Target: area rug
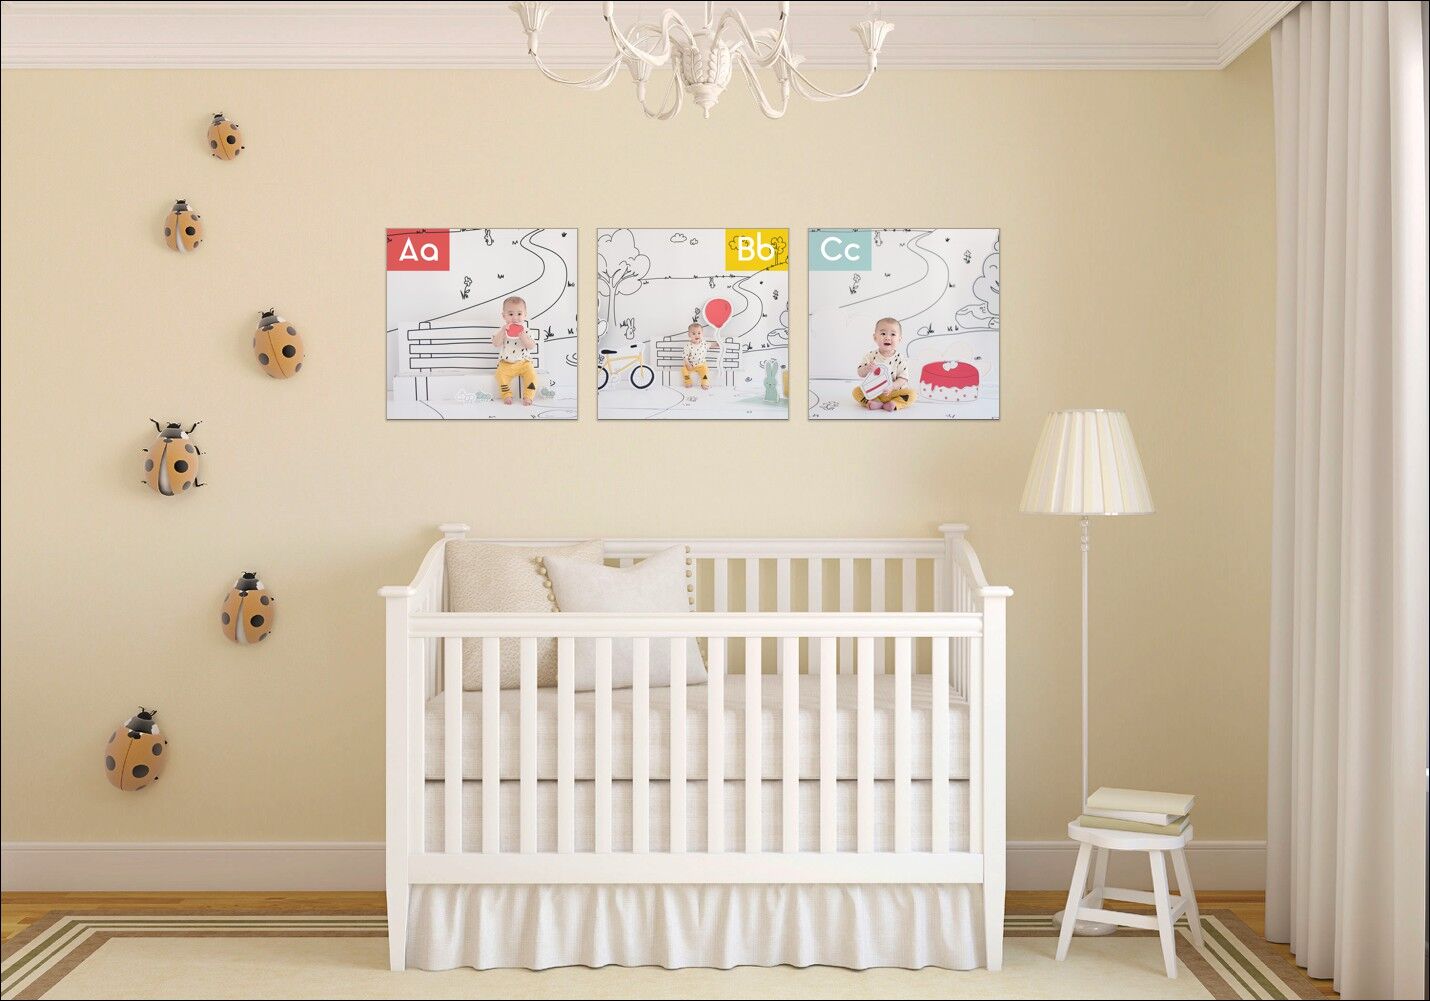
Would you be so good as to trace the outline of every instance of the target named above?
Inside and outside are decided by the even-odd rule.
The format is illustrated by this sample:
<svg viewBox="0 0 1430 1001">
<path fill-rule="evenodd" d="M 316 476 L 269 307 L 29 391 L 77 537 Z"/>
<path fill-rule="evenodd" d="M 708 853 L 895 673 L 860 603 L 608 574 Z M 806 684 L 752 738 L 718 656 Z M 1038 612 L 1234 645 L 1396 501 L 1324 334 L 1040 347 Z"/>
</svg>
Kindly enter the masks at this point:
<svg viewBox="0 0 1430 1001">
<path fill-rule="evenodd" d="M 886 969 L 857 972 L 825 967 L 661 970 L 657 968 L 568 968 L 536 972 L 513 970 L 390 973 L 386 968 L 385 920 L 380 914 L 229 911 L 121 913 L 54 912 L 46 915 L 4 944 L 2 998 L 379 998 L 802 998 L 938 997 L 943 998 L 1319 998 L 1318 988 L 1227 910 L 1203 912 L 1204 948 L 1193 948 L 1184 922 L 1178 933 L 1179 977 L 1166 979 L 1156 933 L 1124 930 L 1109 938 L 1077 938 L 1065 963 L 1053 961 L 1057 930 L 1048 914 L 1009 914 L 1003 972 Z"/>
</svg>

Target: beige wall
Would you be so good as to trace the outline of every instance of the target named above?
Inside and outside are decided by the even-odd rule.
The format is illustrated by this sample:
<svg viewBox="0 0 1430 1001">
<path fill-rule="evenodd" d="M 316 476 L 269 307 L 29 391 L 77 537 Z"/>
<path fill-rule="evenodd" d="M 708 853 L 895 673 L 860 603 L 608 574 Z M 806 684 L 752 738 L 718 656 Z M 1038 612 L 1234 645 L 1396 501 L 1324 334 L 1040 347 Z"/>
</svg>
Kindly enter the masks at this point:
<svg viewBox="0 0 1430 1001">
<path fill-rule="evenodd" d="M 1072 404 L 1126 408 L 1138 436 L 1159 513 L 1094 525 L 1094 782 L 1195 791 L 1202 839 L 1262 838 L 1272 369 L 1273 167 L 1268 49 L 1263 42 L 1222 73 L 885 72 L 864 98 L 834 105 L 800 105 L 782 122 L 763 121 L 736 90 L 707 122 L 692 113 L 665 125 L 638 119 L 626 86 L 596 96 L 566 91 L 524 72 L 11 72 L 3 82 L 3 840 L 379 840 L 382 836 L 382 621 L 376 586 L 407 581 L 438 520 L 461 519 L 509 532 L 492 507 L 530 512 L 522 531 L 540 535 L 752 534 L 827 535 L 928 534 L 940 520 L 968 520 L 991 579 L 1018 589 L 1009 611 L 1009 837 L 1057 838 L 1077 801 L 1077 524 L 1015 512 L 1043 413 Z M 1003 418 L 999 423 L 811 426 L 800 411 L 787 424 L 599 425 L 589 382 L 573 424 L 386 423 L 382 406 L 385 225 L 553 225 L 581 227 L 582 346 L 592 348 L 596 227 L 734 223 L 804 228 L 825 225 L 1001 226 L 1004 277 Z M 99 758 L 110 729 L 140 702 L 160 707 L 175 759 L 160 788 L 125 796 L 105 784 Z M 138 483 L 150 419 L 198 421 L 211 485 L 196 495 L 162 501 Z M 237 648 L 220 637 L 217 606 L 234 575 L 257 567 L 282 601 L 276 636 L 261 648 Z M 295 382 L 270 382 L 249 355 L 256 312 L 272 304 L 303 327 L 311 361 Z M 183 259 L 162 247 L 161 218 L 174 197 L 189 197 L 208 225 L 202 252 Z M 232 165 L 209 159 L 201 141 L 207 114 L 222 108 L 246 128 L 249 150 Z M 792 271 L 793 385 L 804 386 L 803 256 Z M 712 462 L 639 463 L 624 456 L 670 456 L 694 434 L 708 442 Z M 872 454 L 889 464 L 890 479 L 875 493 L 853 473 Z"/>
</svg>

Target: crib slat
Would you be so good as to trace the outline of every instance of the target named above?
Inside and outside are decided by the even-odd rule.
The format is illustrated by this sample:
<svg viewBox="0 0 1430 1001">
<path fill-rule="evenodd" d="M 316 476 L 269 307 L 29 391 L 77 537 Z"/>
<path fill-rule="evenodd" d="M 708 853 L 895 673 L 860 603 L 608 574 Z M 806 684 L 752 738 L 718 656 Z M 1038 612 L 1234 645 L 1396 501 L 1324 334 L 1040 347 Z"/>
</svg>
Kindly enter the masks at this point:
<svg viewBox="0 0 1430 1001">
<path fill-rule="evenodd" d="M 610 852 L 612 821 L 611 796 L 612 668 L 612 642 L 608 637 L 597 641 L 596 679 L 595 760 L 595 805 L 596 811 L 594 844 L 596 853 Z"/>
<path fill-rule="evenodd" d="M 837 821 L 836 817 L 837 771 L 836 641 L 832 636 L 819 640 L 820 651 L 820 852 L 835 852 L 837 848 Z"/>
<path fill-rule="evenodd" d="M 575 830 L 574 788 L 575 737 L 574 728 L 574 638 L 564 637 L 557 640 L 558 670 L 557 680 L 558 696 L 558 712 L 557 741 L 558 767 L 557 852 L 562 853 L 574 852 Z"/>
<path fill-rule="evenodd" d="M 818 613 L 823 611 L 823 561 L 818 558 L 810 558 L 807 562 L 807 612 Z M 810 671 L 815 672 L 819 670 L 824 654 L 825 644 L 811 641 L 809 651 Z"/>
<path fill-rule="evenodd" d="M 748 558 L 743 561 L 745 574 L 745 612 L 760 612 L 761 574 L 761 561 L 757 558 Z"/>
<path fill-rule="evenodd" d="M 949 768 L 948 711 L 949 639 L 935 636 L 932 641 L 931 686 L 932 711 L 931 720 L 931 851 L 945 853 L 948 849 L 948 782 Z"/>
<path fill-rule="evenodd" d="M 886 595 L 886 561 L 881 558 L 871 558 L 870 563 L 870 612 L 881 612 L 885 611 Z M 886 673 L 886 650 L 887 640 L 878 637 L 875 641 L 875 669 L 878 674 Z"/>
<path fill-rule="evenodd" d="M 708 638 L 707 731 L 708 738 L 707 785 L 707 852 L 721 854 L 724 850 L 724 792 L 725 776 L 724 753 L 724 728 L 725 638 Z"/>
<path fill-rule="evenodd" d="M 779 558 L 776 562 L 776 611 L 787 614 L 790 610 L 790 560 L 786 558 Z M 782 643 L 777 646 L 777 669 L 782 671 L 786 660 L 786 644 Z M 796 645 L 796 664 L 797 662 L 797 643 Z"/>
<path fill-rule="evenodd" d="M 534 853 L 537 849 L 537 805 L 536 794 L 537 716 L 536 641 L 534 637 L 521 637 L 520 645 L 520 848 L 523 853 Z"/>
<path fill-rule="evenodd" d="M 482 701 L 483 739 L 482 762 L 482 787 L 483 819 L 482 852 L 495 854 L 500 848 L 500 638 L 489 637 L 482 640 L 482 672 L 483 684 Z"/>
<path fill-rule="evenodd" d="M 857 823 L 856 848 L 859 853 L 873 851 L 873 835 L 874 819 L 872 758 L 873 754 L 873 638 L 860 636 L 857 641 L 858 656 L 857 669 L 857 694 L 858 704 L 856 730 L 857 780 L 856 805 Z"/>
<path fill-rule="evenodd" d="M 894 851 L 907 853 L 911 846 L 910 799 L 910 764 L 911 670 L 911 639 L 906 636 L 895 639 L 895 725 L 894 766 L 894 824 L 895 832 Z"/>
<path fill-rule="evenodd" d="M 425 853 L 425 712 L 428 684 L 428 665 L 427 641 L 420 639 L 410 639 L 408 662 L 410 666 L 424 665 L 422 670 L 413 670 L 409 667 L 408 710 L 408 809 L 411 853 Z"/>
<path fill-rule="evenodd" d="M 670 694 L 671 716 L 670 739 L 670 851 L 677 854 L 686 851 L 686 830 L 687 822 L 686 799 L 687 746 L 686 733 L 686 676 L 688 644 L 686 638 L 671 638 L 670 642 Z"/>
<path fill-rule="evenodd" d="M 444 693 L 444 825 L 445 852 L 459 854 L 462 850 L 462 750 L 464 746 L 462 728 L 462 696 L 463 678 L 462 655 L 463 640 L 458 637 L 445 637 L 443 641 Z"/>
<path fill-rule="evenodd" d="M 984 791 L 982 750 L 984 722 L 982 708 L 982 678 L 983 666 L 981 638 L 975 637 L 965 641 L 969 647 L 966 656 L 969 666 L 967 678 L 970 744 L 969 797 L 970 851 L 981 852 L 983 848 L 982 800 Z"/>
<path fill-rule="evenodd" d="M 646 853 L 649 849 L 649 654 L 650 640 L 646 638 L 634 639 L 633 651 L 632 700 L 632 852 Z"/>
<path fill-rule="evenodd" d="M 839 562 L 839 611 L 844 612 L 852 612 L 854 608 L 853 581 L 853 559 L 841 558 Z M 853 651 L 853 640 L 848 637 L 841 637 L 840 642 L 839 662 L 841 673 L 854 673 Z"/>
<path fill-rule="evenodd" d="M 782 831 L 783 851 L 787 853 L 797 852 L 799 848 L 798 816 L 799 812 L 799 662 L 797 637 L 786 637 L 781 642 L 784 663 L 781 668 L 783 693 L 782 717 Z"/>
<path fill-rule="evenodd" d="M 745 840 L 744 849 L 747 854 L 763 851 L 761 786 L 762 778 L 762 727 L 761 712 L 762 696 L 761 637 L 745 637 Z"/>
<path fill-rule="evenodd" d="M 901 571 L 902 575 L 901 590 L 901 607 L 903 612 L 914 612 L 918 611 L 917 592 L 917 581 L 918 559 L 907 557 L 901 560 Z"/>
<path fill-rule="evenodd" d="M 728 559 L 724 557 L 719 557 L 714 560 L 714 583 L 713 608 L 715 612 L 728 612 L 729 598 L 729 588 Z"/>
</svg>

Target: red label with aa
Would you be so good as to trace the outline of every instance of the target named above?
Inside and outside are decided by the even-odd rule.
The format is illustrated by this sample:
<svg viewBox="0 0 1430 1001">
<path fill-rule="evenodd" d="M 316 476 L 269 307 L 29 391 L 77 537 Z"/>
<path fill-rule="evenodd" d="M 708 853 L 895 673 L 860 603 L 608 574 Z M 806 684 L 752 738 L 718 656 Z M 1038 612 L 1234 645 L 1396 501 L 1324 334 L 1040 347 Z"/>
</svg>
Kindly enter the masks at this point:
<svg viewBox="0 0 1430 1001">
<path fill-rule="evenodd" d="M 387 229 L 386 259 L 388 271 L 447 271 L 449 267 L 450 230 Z"/>
</svg>

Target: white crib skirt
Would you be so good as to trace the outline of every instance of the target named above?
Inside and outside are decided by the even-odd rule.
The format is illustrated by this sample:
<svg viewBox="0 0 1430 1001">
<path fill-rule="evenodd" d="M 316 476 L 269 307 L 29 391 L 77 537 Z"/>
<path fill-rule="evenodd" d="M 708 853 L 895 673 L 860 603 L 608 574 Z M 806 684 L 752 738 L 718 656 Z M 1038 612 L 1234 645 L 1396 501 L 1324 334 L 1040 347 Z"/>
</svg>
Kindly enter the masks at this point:
<svg viewBox="0 0 1430 1001">
<path fill-rule="evenodd" d="M 544 969 L 565 966 L 634 966 L 730 968 L 737 966 L 824 965 L 855 969 L 880 967 L 970 969 L 983 965 L 984 946 L 979 885 L 756 885 L 580 885 L 558 886 L 418 885 L 411 889 L 407 962 L 410 969 L 443 970 L 461 967 Z"/>
</svg>

